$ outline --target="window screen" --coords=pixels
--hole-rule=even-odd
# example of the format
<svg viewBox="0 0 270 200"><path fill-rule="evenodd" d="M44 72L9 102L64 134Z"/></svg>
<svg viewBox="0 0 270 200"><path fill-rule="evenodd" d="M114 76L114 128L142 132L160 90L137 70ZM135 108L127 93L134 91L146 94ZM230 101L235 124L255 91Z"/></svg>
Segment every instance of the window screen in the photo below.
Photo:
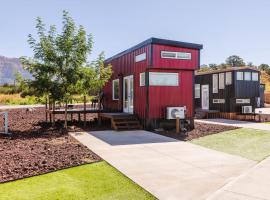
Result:
<svg viewBox="0 0 270 200"><path fill-rule="evenodd" d="M218 93L218 74L213 74L212 77L213 89L213 93Z"/></svg>
<svg viewBox="0 0 270 200"><path fill-rule="evenodd" d="M117 80L113 80L113 85L112 90L113 88L112 95L113 100L119 100L119 79L115 79Z"/></svg>
<svg viewBox="0 0 270 200"><path fill-rule="evenodd" d="M231 85L232 83L232 72L226 72L226 79L225 83L226 81L226 85Z"/></svg>
<svg viewBox="0 0 270 200"><path fill-rule="evenodd" d="M258 81L259 79L259 77L258 72L252 72L252 81Z"/></svg>
<svg viewBox="0 0 270 200"><path fill-rule="evenodd" d="M200 98L200 84L195 84L195 98Z"/></svg>
<svg viewBox="0 0 270 200"><path fill-rule="evenodd" d="M219 89L224 89L225 88L224 77L224 73L219 73Z"/></svg>
<svg viewBox="0 0 270 200"><path fill-rule="evenodd" d="M244 72L244 80L249 81L251 80L251 72Z"/></svg>
<svg viewBox="0 0 270 200"><path fill-rule="evenodd" d="M178 86L179 84L179 80L178 73L171 73L153 72L149 72L149 85L152 86Z"/></svg>
<svg viewBox="0 0 270 200"><path fill-rule="evenodd" d="M243 72L237 72L237 80L243 80Z"/></svg>

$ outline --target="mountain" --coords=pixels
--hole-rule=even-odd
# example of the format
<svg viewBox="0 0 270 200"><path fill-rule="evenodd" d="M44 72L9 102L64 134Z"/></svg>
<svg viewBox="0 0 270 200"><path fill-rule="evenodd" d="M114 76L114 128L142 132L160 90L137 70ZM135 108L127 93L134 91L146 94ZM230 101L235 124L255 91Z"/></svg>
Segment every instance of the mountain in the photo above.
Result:
<svg viewBox="0 0 270 200"><path fill-rule="evenodd" d="M27 71L23 69L22 64L21 64L19 59L17 58L10 58L2 56L0 56L0 85L2 85L6 83L11 84L13 84L15 79L15 74L16 72L20 72L24 78L31 78L31 75Z"/></svg>

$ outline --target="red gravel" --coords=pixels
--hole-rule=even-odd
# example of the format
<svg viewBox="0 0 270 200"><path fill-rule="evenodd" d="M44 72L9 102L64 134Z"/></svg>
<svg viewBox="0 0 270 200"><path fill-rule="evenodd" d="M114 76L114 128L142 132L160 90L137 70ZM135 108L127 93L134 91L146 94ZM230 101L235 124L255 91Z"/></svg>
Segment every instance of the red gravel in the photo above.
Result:
<svg viewBox="0 0 270 200"><path fill-rule="evenodd" d="M201 137L213 134L215 134L226 131L231 130L237 129L236 127L219 125L210 124L202 123L195 123L195 128L192 130L188 132L184 133L177 133L174 131L156 131L154 132L165 136L174 138L180 140L187 141Z"/></svg>
<svg viewBox="0 0 270 200"><path fill-rule="evenodd" d="M45 118L44 109L39 108L32 112L26 112L26 109L15 109L9 111L9 128L12 135L11 137L0 136L0 182L4 182L41 174L61 169L88 163L95 162L101 160L98 156L77 141L67 134L67 132L62 129L62 124L57 123L55 128L51 128L48 124L44 123ZM89 119L94 117L91 115ZM1 124L4 120L0 120ZM78 126L76 130L80 129Z"/></svg>

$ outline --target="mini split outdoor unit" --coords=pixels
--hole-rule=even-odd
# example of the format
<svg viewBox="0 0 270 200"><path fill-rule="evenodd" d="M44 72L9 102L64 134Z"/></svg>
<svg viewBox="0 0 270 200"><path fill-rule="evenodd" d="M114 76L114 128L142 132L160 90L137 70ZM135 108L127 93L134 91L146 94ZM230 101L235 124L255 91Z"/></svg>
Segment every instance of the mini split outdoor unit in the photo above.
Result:
<svg viewBox="0 0 270 200"><path fill-rule="evenodd" d="M185 113L186 107L167 107L167 117L165 118L170 119L176 119L176 118L178 115L180 119L185 119Z"/></svg>
<svg viewBox="0 0 270 200"><path fill-rule="evenodd" d="M242 113L246 114L251 113L252 113L252 106L242 106Z"/></svg>

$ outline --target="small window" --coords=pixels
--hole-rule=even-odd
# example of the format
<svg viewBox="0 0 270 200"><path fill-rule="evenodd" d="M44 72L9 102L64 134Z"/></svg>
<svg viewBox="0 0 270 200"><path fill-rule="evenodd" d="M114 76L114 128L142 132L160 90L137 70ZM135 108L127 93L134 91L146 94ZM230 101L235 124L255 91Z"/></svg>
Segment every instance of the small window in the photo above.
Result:
<svg viewBox="0 0 270 200"><path fill-rule="evenodd" d="M113 79L113 87L112 90L113 88L112 93L113 100L119 100L119 79L115 79L114 81Z"/></svg>
<svg viewBox="0 0 270 200"><path fill-rule="evenodd" d="M251 72L244 72L244 80L249 81L251 80Z"/></svg>
<svg viewBox="0 0 270 200"><path fill-rule="evenodd" d="M140 73L140 86L145 86L145 73Z"/></svg>
<svg viewBox="0 0 270 200"><path fill-rule="evenodd" d="M250 99L236 99L236 104L250 104Z"/></svg>
<svg viewBox="0 0 270 200"><path fill-rule="evenodd" d="M243 72L237 72L237 80L243 80Z"/></svg>
<svg viewBox="0 0 270 200"><path fill-rule="evenodd" d="M195 84L195 98L200 98L200 84Z"/></svg>
<svg viewBox="0 0 270 200"><path fill-rule="evenodd" d="M218 93L218 74L213 74L212 77L213 91L213 93Z"/></svg>
<svg viewBox="0 0 270 200"><path fill-rule="evenodd" d="M224 104L225 103L225 99L213 99L213 103L216 104Z"/></svg>
<svg viewBox="0 0 270 200"><path fill-rule="evenodd" d="M219 73L219 89L224 89L225 88L224 77L224 73Z"/></svg>
<svg viewBox="0 0 270 200"><path fill-rule="evenodd" d="M252 72L252 81L258 81L259 79L259 77L258 72Z"/></svg>
<svg viewBox="0 0 270 200"><path fill-rule="evenodd" d="M139 62L145 60L146 60L146 53L141 53L143 54L140 54L136 56L135 57L135 62Z"/></svg>
<svg viewBox="0 0 270 200"><path fill-rule="evenodd" d="M178 73L171 73L153 72L149 72L149 85L154 86L178 86L179 84L179 80Z"/></svg>
<svg viewBox="0 0 270 200"><path fill-rule="evenodd" d="M165 51L161 51L161 58L174 59L189 60L191 60L191 53L183 52L179 52Z"/></svg>
<svg viewBox="0 0 270 200"><path fill-rule="evenodd" d="M226 72L226 77L225 81L226 85L231 85L232 83L232 72Z"/></svg>

